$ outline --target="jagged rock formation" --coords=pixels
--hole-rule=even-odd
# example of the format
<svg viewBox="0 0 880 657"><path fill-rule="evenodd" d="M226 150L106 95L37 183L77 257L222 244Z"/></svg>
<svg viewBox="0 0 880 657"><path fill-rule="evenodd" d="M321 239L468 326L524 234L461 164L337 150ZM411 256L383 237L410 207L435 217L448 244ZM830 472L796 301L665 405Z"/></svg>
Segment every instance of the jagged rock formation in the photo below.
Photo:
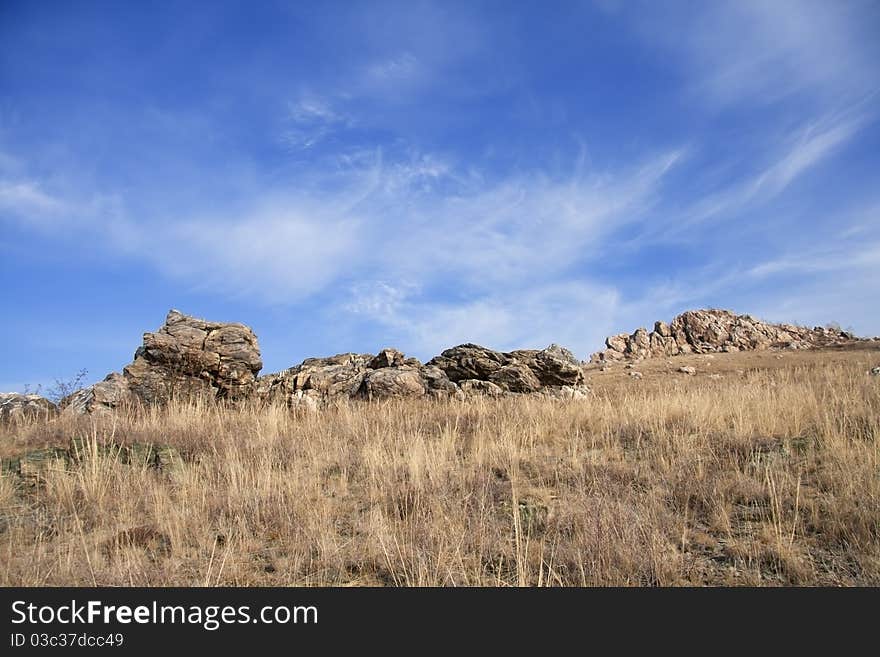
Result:
<svg viewBox="0 0 880 657"><path fill-rule="evenodd" d="M256 393L260 398L272 402L282 401L293 407L315 408L333 401L345 399L379 399L391 397L417 397L432 393L440 394L449 388L448 382L415 359L408 359L400 352L394 349L384 349L378 355L347 353L325 358L308 358L298 365L281 372L262 376L257 382Z"/></svg>
<svg viewBox="0 0 880 657"><path fill-rule="evenodd" d="M493 382L503 390L514 392L534 392L545 386L578 386L584 382L583 365L569 350L554 344L543 350L518 350L510 352L498 352L479 345L467 343L446 350L427 363L443 370L451 381L458 383L473 380Z"/></svg>
<svg viewBox="0 0 880 657"><path fill-rule="evenodd" d="M19 418L28 418L48 415L54 413L57 409L56 405L47 399L35 394L9 393L0 393L0 421L13 420Z"/></svg>
<svg viewBox="0 0 880 657"><path fill-rule="evenodd" d="M481 395L537 394L563 399L581 399L587 396L584 364L566 349L554 344L542 350L519 350L501 352L468 342L446 350L425 364L390 347L375 354L347 353L325 358L310 358L282 372L257 377L262 365L257 338L251 329L243 324L210 322L171 310L159 331L144 334L142 346L135 353L134 361L119 373L113 372L102 381L68 396L61 405L72 412L89 413L111 410L132 403L161 404L174 397L204 396L218 399L281 402L293 407L317 408L336 401ZM804 348L846 343L857 339L845 331L818 327L811 329L785 324L770 324L725 310L698 310L682 313L669 324L658 320L650 333L645 329L606 338L607 349L592 356L591 362L601 364L683 354L780 348ZM23 409L52 410L51 403L35 396L9 394L0 396L0 418Z"/></svg>
<svg viewBox="0 0 880 657"><path fill-rule="evenodd" d="M727 310L690 310L676 317L670 325L660 321L656 322L653 331L649 332L644 328L637 329L634 333L611 336L606 339L606 349L591 356L590 363L602 363L625 360L638 360L654 357L663 357L694 353L731 352L777 348L801 349L835 345L858 340L850 333L836 329L817 327L812 329L786 324L772 324L761 321L749 315L739 315Z"/></svg>
<svg viewBox="0 0 880 657"><path fill-rule="evenodd" d="M480 395L538 394L563 399L586 398L585 365L566 349L554 344L542 350L519 350L501 352L468 342L446 350L425 364L389 347L375 354L347 353L325 358L310 358L291 368L257 378L262 362L256 335L244 324L210 322L171 310L159 331L144 334L142 346L136 351L134 360L119 373L111 373L103 381L68 396L61 405L71 412L90 413L111 410L131 403L161 404L174 397L203 396L214 399L281 402L293 407L315 408L341 400L363 400ZM606 350L593 355L590 362L599 363L683 354L775 348L807 348L855 341L855 336L840 330L820 328L809 329L786 324L770 324L725 310L699 310L682 313L669 324L657 321L651 333L642 327L633 333L608 337ZM51 403L35 396L0 395L0 418L22 409L52 410Z"/></svg>
<svg viewBox="0 0 880 657"><path fill-rule="evenodd" d="M505 394L542 392L556 397L583 398L586 390L578 386L583 383L582 365L569 351L555 345L543 350L525 350L507 353L498 352L478 345L464 344L447 350L424 365L394 349L383 349L378 355L347 353L325 358L313 358L282 372L261 377L257 384L257 395L268 401L282 401L293 407L317 408L335 401L349 399L379 400L389 398L441 397L476 395L500 396Z"/></svg>
<svg viewBox="0 0 880 657"><path fill-rule="evenodd" d="M190 397L201 396L231 399L247 398L253 391L262 363L256 335L244 324L210 322L170 310L163 326L156 332L143 334L143 344L135 353L134 361L123 369L122 374L112 373L99 383L74 393L62 401L62 406L75 412L88 413L115 408L129 402L162 403L174 397Z"/></svg>

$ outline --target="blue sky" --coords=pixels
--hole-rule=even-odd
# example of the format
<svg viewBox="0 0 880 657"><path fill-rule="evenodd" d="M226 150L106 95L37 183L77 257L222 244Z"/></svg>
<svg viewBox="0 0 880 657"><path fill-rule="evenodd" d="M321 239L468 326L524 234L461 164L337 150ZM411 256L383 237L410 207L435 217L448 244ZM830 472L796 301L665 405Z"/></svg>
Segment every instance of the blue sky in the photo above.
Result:
<svg viewBox="0 0 880 657"><path fill-rule="evenodd" d="M143 332L159 328L169 307L215 320L247 322L259 335L266 371L280 370L310 356L394 346L423 359L465 340L503 349L563 343L585 359L609 333L632 330L693 307L724 307L774 320L818 325L833 321L867 336L880 332L880 3L867 1L563 2L63 3L0 2L0 268L3 277L0 390L50 382L86 367L93 381L129 362Z"/></svg>

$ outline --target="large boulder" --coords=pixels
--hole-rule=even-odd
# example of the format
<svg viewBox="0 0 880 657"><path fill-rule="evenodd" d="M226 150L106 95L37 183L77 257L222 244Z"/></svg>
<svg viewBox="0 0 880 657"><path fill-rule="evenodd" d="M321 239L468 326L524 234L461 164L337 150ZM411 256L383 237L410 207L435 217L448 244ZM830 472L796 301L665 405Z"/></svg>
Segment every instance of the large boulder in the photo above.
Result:
<svg viewBox="0 0 880 657"><path fill-rule="evenodd" d="M204 384L213 389L217 397L236 398L248 396L263 365L256 336L250 328L242 324L212 322L185 315L173 309L167 315L165 323L157 332L144 334L143 345L136 353L135 362L126 368L129 379L148 394L154 393L159 396L182 385L184 393L207 392ZM171 384L154 390L159 379Z"/></svg>
<svg viewBox="0 0 880 657"><path fill-rule="evenodd" d="M445 372L449 379L454 382L471 379L478 380L489 380L490 376L512 361L511 357L507 355L476 344L468 343L444 350L440 355L433 358L428 364L438 367Z"/></svg>
<svg viewBox="0 0 880 657"><path fill-rule="evenodd" d="M403 365L406 359L404 354L396 349L392 348L387 348L380 351L375 357L371 359L367 366L371 369L378 369L398 366Z"/></svg>
<svg viewBox="0 0 880 657"><path fill-rule="evenodd" d="M425 364L418 369L426 387L426 393L435 397L446 397L458 394L460 390L459 386L455 383L451 381L443 370L430 364Z"/></svg>
<svg viewBox="0 0 880 657"><path fill-rule="evenodd" d="M526 364L519 362L513 362L503 366L491 374L487 379L507 391L525 393L535 392L541 388L541 382L532 370Z"/></svg>
<svg viewBox="0 0 880 657"><path fill-rule="evenodd" d="M546 386L576 386L583 382L584 376L583 363L569 350L556 344L552 344L545 349L536 354L535 363L532 367L542 384Z"/></svg>
<svg viewBox="0 0 880 657"><path fill-rule="evenodd" d="M69 412L80 414L102 413L114 410L132 402L135 398L128 381L124 375L115 372L110 374L102 381L86 388L81 389L64 398L61 402L62 407Z"/></svg>
<svg viewBox="0 0 880 657"><path fill-rule="evenodd" d="M372 369L365 374L359 394L367 399L402 398L423 396L427 389L425 382L417 369L408 367L388 367Z"/></svg>
<svg viewBox="0 0 880 657"><path fill-rule="evenodd" d="M452 382L481 381L492 382L504 391L515 392L535 392L546 386L574 386L584 382L583 364L568 350L553 343L544 350L517 350L509 352L499 352L471 343L449 348L428 363L442 369Z"/></svg>
<svg viewBox="0 0 880 657"><path fill-rule="evenodd" d="M0 421L4 421L20 419L46 417L53 414L57 409L56 405L44 397L34 394L12 393L0 393Z"/></svg>
<svg viewBox="0 0 880 657"><path fill-rule="evenodd" d="M256 377L262 366L257 337L250 328L242 324L213 322L185 315L176 310L171 310L159 331L144 333L142 346L137 349L133 362L126 366L121 373L112 373L99 383L74 393L63 400L61 405L70 412L89 413L111 410L130 402L161 404L173 398L192 398L199 397L236 400L249 397L256 389Z"/></svg>
<svg viewBox="0 0 880 657"><path fill-rule="evenodd" d="M463 394L470 396L483 396L496 397L504 395L505 390L491 381L474 379L461 380L459 385Z"/></svg>
<svg viewBox="0 0 880 657"><path fill-rule="evenodd" d="M444 371L432 365L425 365L395 349L388 348L380 351L377 355L348 353L322 358L310 358L287 370L261 377L257 380L257 396L269 402L284 403L291 407L316 408L337 402L353 399L374 400L393 398L415 398L427 395L434 397L456 394L460 388L449 379Z"/></svg>

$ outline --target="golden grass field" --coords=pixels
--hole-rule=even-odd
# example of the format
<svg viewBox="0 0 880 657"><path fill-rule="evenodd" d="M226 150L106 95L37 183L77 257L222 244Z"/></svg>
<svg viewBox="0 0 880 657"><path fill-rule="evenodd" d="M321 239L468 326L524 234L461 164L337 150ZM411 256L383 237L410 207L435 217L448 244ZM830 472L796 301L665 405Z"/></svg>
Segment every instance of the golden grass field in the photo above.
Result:
<svg viewBox="0 0 880 657"><path fill-rule="evenodd" d="M557 401L532 397L342 405L319 413L292 413L282 407L240 408L187 404L96 418L63 416L0 426L0 457L11 457L53 445L72 455L36 464L0 479L0 585L219 585L582 586L605 585L880 585L880 378L866 372L880 362L877 342L856 349L684 357L636 364L644 378L635 381L624 367L590 371L591 400ZM124 447L144 443L169 446L160 460ZM697 366L696 377L674 372L683 363Z"/></svg>

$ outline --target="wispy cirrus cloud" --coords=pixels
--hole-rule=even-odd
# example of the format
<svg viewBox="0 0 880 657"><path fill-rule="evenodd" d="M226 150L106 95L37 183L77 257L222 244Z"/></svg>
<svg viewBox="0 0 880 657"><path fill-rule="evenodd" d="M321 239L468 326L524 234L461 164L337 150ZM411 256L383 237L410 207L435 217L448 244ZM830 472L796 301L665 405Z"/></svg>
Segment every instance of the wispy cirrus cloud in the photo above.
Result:
<svg viewBox="0 0 880 657"><path fill-rule="evenodd" d="M449 345L470 342L492 345L499 349L542 348L554 342L563 343L585 359L611 330L621 302L620 294L614 287L583 281L563 282L534 282L511 289L501 289L462 301L440 302L413 292L411 288L399 287L383 282L357 286L352 292L352 300L347 310L384 328L384 335L410 352L425 357L432 356L438 345Z"/></svg>
<svg viewBox="0 0 880 657"><path fill-rule="evenodd" d="M690 96L717 107L734 104L760 106L778 102L799 94L806 94L814 100L836 104L856 102L879 89L875 63L880 51L870 37L878 19L877 7L856 1L826 2L819 0L779 0L772 2L757 0L726 0L705 5L695 12L688 3L662 8L653 3L645 3L635 15L637 27L646 38L660 44L678 56L686 71Z"/></svg>
<svg viewBox="0 0 880 657"><path fill-rule="evenodd" d="M310 149L318 144L333 133L350 128L353 124L353 119L333 105L330 100L313 94L303 96L288 104L288 110L280 136L281 142L292 151L304 151Z"/></svg>
<svg viewBox="0 0 880 657"><path fill-rule="evenodd" d="M682 210L679 221L671 225L654 227L653 234L678 235L701 222L728 218L739 213L760 207L781 195L800 178L836 155L859 131L869 120L864 116L833 115L816 120L811 120L790 130L782 140L776 135L772 140L776 145L765 144L765 149L771 152L761 155L755 155L747 172L724 182L717 189L699 196Z"/></svg>
<svg viewBox="0 0 880 657"><path fill-rule="evenodd" d="M37 181L29 180L20 180L0 179L0 211L4 212L29 221L38 222L45 217L60 214L65 208L65 203L58 198L46 192Z"/></svg>
<svg viewBox="0 0 880 657"><path fill-rule="evenodd" d="M144 228L136 251L172 276L260 298L269 303L290 303L357 280L393 280L411 290L453 286L464 299L518 289L523 281L550 281L568 268L580 266L601 251L601 237L622 223L636 220L640 211L651 204L665 173L674 165L679 154L671 151L631 170L558 179L542 176L504 178L491 181L465 173L437 157L425 155L360 160L350 169L317 175L333 179L313 182L310 193L292 194L279 192L249 209L237 208L234 215L212 214L178 220L161 233L165 245L161 249L149 247L152 233Z"/></svg>
<svg viewBox="0 0 880 657"><path fill-rule="evenodd" d="M101 285L141 283L174 306L178 296L203 300L210 316L234 306L242 319L291 316L260 336L279 345L315 333L302 357L331 349L330 332L342 349L391 343L426 357L458 340L475 340L504 348L566 342L584 356L601 345L601 337L700 305L734 306L737 310L795 312L832 299L834 277L854 296L834 302L859 313L875 277L876 213L841 223L835 217L876 202L870 173L876 161L879 9L869 2L810 2L616 3L602 0L609 13L597 15L589 3L504 7L426 2L383 5L381 21L374 5L351 5L328 12L260 7L251 16L262 27L259 44L226 39L195 15L167 22L169 57L153 59L126 47L67 74L64 58L30 37L55 19L33 15L30 30L7 29L11 98L0 106L0 219L11 222L28 243L15 254L37 247L66 264L76 257L97 268L108 253L126 274ZM193 24L226 47L223 65L173 44L187 44ZM53 33L67 52L80 47L81 37L59 24ZM33 93L35 79L15 71L38 74L53 103ZM101 79L101 95L80 80ZM877 311L863 311L863 321L877 323Z"/></svg>

